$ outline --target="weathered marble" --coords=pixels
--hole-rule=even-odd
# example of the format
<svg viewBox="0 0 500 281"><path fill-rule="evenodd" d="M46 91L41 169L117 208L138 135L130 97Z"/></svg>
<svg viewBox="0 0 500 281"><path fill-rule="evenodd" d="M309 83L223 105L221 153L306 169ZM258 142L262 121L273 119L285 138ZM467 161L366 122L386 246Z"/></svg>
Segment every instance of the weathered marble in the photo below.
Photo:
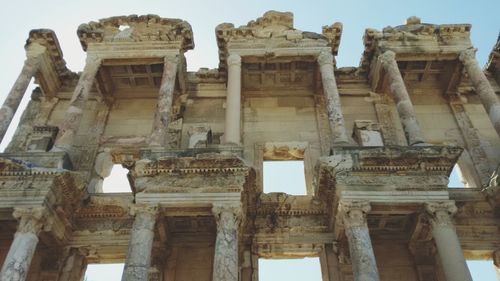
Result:
<svg viewBox="0 0 500 281"><path fill-rule="evenodd" d="M332 135L333 135L333 145L345 144L349 143L349 138L346 131L344 118L342 112L340 98L334 73L333 60L333 56L330 52L322 51L319 55L317 59L320 68L322 84L323 84L323 92L325 96L327 114Z"/></svg>
<svg viewBox="0 0 500 281"><path fill-rule="evenodd" d="M500 101L487 78L483 72L475 56L476 49L468 49L461 52L459 58L463 64L467 73L469 78L473 84L476 92L478 94L481 101L498 135L500 136Z"/></svg>
<svg viewBox="0 0 500 281"><path fill-rule="evenodd" d="M447 202L430 202L426 204L425 208L429 216L432 230L432 234L436 244L440 258L444 273L445 273L447 280L460 281L472 281L472 278L463 255L459 240L452 220L452 215L457 212L457 208L452 200Z"/></svg>
<svg viewBox="0 0 500 281"><path fill-rule="evenodd" d="M15 113L16 112L27 89L31 80L39 70L41 62L42 56L46 51L46 47L35 43L36 44L30 44L27 48L27 56L20 74L19 75L0 109L0 142L2 141Z"/></svg>
<svg viewBox="0 0 500 281"><path fill-rule="evenodd" d="M96 76L102 62L102 59L93 54L87 54L86 64L75 89L68 108L65 114L63 122L59 126L59 132L55 142L53 150L58 151L62 150L66 151L70 149L73 144L74 139L80 126L84 108L87 101Z"/></svg>
<svg viewBox="0 0 500 281"><path fill-rule="evenodd" d="M212 211L215 217L217 225L215 252L213 267L213 281L237 281L239 276L238 249L238 231L240 219L240 215L241 210L239 206L223 205L214 205Z"/></svg>
<svg viewBox="0 0 500 281"><path fill-rule="evenodd" d="M79 281L83 280L87 266L87 262L85 257L80 249L74 248L70 248L63 262L63 264L59 273L59 279L57 280Z"/></svg>
<svg viewBox="0 0 500 281"><path fill-rule="evenodd" d="M370 237L366 217L367 213L371 210L370 204L365 201L342 201L339 205L339 214L345 229L345 233L349 244L349 250L352 264L352 268L355 281L376 281L380 280L376 262Z"/></svg>
<svg viewBox="0 0 500 281"><path fill-rule="evenodd" d="M224 139L225 143L240 144L241 132L241 58L238 54L230 54L227 59L228 69L227 94L226 99L225 128Z"/></svg>
<svg viewBox="0 0 500 281"><path fill-rule="evenodd" d="M19 222L18 227L8 253L1 270L0 275L0 281L24 281L26 279L35 250L39 240L38 235L42 228L46 217L46 212L44 208L16 208L13 213L13 215Z"/></svg>
<svg viewBox="0 0 500 281"><path fill-rule="evenodd" d="M133 224L125 265L121 281L148 280L148 275L151 263L151 254L154 237L154 230L158 213L158 208L155 206L133 206L132 211L135 216L134 224Z"/></svg>
<svg viewBox="0 0 500 281"><path fill-rule="evenodd" d="M404 129L409 145L413 145L425 142L424 138L417 120L415 112L407 90L398 67L397 62L395 59L395 53L392 51L386 51L378 57L387 74L389 82L390 91L395 100L398 113Z"/></svg>
<svg viewBox="0 0 500 281"><path fill-rule="evenodd" d="M168 127L170 123L170 117L171 117L173 97L175 88L176 79L179 57L166 56L164 59L163 73L159 93L154 119L153 127L149 141L150 146L156 146L165 147L168 142L167 137Z"/></svg>

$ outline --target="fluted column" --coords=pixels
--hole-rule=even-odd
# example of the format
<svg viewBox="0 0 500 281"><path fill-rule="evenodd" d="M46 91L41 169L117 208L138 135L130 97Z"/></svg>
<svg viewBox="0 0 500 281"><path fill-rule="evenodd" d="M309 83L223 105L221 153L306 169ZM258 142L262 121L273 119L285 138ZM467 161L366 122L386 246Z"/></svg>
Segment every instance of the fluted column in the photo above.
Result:
<svg viewBox="0 0 500 281"><path fill-rule="evenodd" d="M395 53L392 51L386 51L378 57L382 65L387 74L389 83L390 91L396 103L397 110L403 126L409 145L413 145L426 142L424 138L417 120L413 106L406 88L395 58Z"/></svg>
<svg viewBox="0 0 500 281"><path fill-rule="evenodd" d="M468 49L461 52L459 58L461 62L462 62L469 77L469 78L474 86L475 90L479 97L498 135L500 136L500 101L495 93L483 71L481 69L476 59L475 55L476 49Z"/></svg>
<svg viewBox="0 0 500 281"><path fill-rule="evenodd" d="M167 145L168 139L167 141L168 126L170 122L170 116L172 108L174 89L175 91L175 82L177 73L178 61L178 56L166 56L164 59L164 65L163 72L155 114L151 136L149 142L150 146L159 146L164 147Z"/></svg>
<svg viewBox="0 0 500 281"><path fill-rule="evenodd" d="M326 107L329 124L332 135L332 139L333 145L346 144L350 141L346 131L344 118L342 113L340 97L334 74L333 59L333 55L329 52L323 50L319 55L317 59L320 69L324 95L326 102Z"/></svg>
<svg viewBox="0 0 500 281"><path fill-rule="evenodd" d="M39 70L43 54L45 53L46 47L36 43L32 43L27 48L27 56L20 74L19 75L9 93L0 110L0 142L2 141L11 122L14 116L28 87L31 80Z"/></svg>
<svg viewBox="0 0 500 281"><path fill-rule="evenodd" d="M0 273L0 281L25 281L37 245L39 240L38 235L41 230L46 218L46 213L44 208L15 208L13 215L19 222L18 227L8 253L6 257Z"/></svg>
<svg viewBox="0 0 500 281"><path fill-rule="evenodd" d="M432 234L436 244L445 275L448 281L472 281L472 279L464 257L462 251L459 240L452 221L452 215L456 213L457 209L453 201L448 201L446 202L435 202L427 203L425 207L431 224Z"/></svg>
<svg viewBox="0 0 500 281"><path fill-rule="evenodd" d="M348 241L351 260L354 278L355 281L379 281L379 275L372 245L369 233L366 216L371 209L369 202L365 201L341 201L339 205L339 218L342 219Z"/></svg>
<svg viewBox="0 0 500 281"><path fill-rule="evenodd" d="M236 54L230 54L227 59L228 68L227 87L226 107L225 118L225 130L224 137L225 143L240 144L241 127L240 122L241 124L241 57Z"/></svg>
<svg viewBox="0 0 500 281"><path fill-rule="evenodd" d="M79 128L85 107L87 101L96 76L101 64L102 59L92 54L87 54L86 64L75 89L69 106L65 114L63 122L59 127L59 132L55 142L53 150L62 150L66 151L70 149L73 143L75 135L76 135Z"/></svg>
<svg viewBox="0 0 500 281"><path fill-rule="evenodd" d="M125 281L148 280L148 275L151 263L151 255L154 236L154 230L158 213L158 208L155 206L136 206L132 209L132 213L136 216L133 225L124 269L121 280Z"/></svg>
<svg viewBox="0 0 500 281"><path fill-rule="evenodd" d="M240 219L241 206L221 205L214 205L212 211L215 217L217 225L217 229L214 260L213 267L213 281L238 281L239 264L238 259L238 230Z"/></svg>

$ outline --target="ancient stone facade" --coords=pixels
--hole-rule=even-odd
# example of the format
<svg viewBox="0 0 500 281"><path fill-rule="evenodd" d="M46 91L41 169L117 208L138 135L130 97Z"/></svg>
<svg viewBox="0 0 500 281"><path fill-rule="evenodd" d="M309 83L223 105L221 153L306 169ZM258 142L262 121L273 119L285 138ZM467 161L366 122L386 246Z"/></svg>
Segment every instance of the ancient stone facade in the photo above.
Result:
<svg viewBox="0 0 500 281"><path fill-rule="evenodd" d="M55 34L49 30L31 30L26 46L27 60L0 112L0 137L4 134L32 77L38 86L6 151L0 155L0 281L81 281L87 264L119 262L126 263L122 280L176 280L258 281L258 258L286 258L319 257L324 281L372 280L447 281L471 280L465 259L490 259L497 267L500 262L500 181L498 177L500 153L500 41L494 48L484 72L479 67L470 38L470 24L432 25L412 16L404 25L377 30L367 29L363 39L365 47L359 67L337 68L335 60L343 31L340 22L324 27L321 34L294 29L292 14L271 11L239 28L225 22L215 28L220 60L219 68L187 72L184 53L194 48L192 29L187 22L150 15L113 17L80 25L77 33L87 57L85 68L78 74L67 69ZM304 160L307 195L263 192L263 161ZM102 183L116 163L128 168L131 193L102 193ZM467 188L448 188L449 175L457 164Z"/></svg>

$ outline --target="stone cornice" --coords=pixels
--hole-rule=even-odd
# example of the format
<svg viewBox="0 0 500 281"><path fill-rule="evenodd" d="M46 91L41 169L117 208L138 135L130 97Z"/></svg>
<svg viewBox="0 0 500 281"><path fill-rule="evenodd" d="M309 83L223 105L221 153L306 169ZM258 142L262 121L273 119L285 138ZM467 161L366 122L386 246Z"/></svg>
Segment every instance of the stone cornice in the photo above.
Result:
<svg viewBox="0 0 500 281"><path fill-rule="evenodd" d="M89 44L93 43L110 42L128 42L155 41L178 42L180 50L186 51L194 48L192 28L188 22L178 19L162 18L156 15L131 15L129 16L117 16L99 20L99 22L90 22L86 24L81 24L78 28L77 33L84 51L86 50ZM121 31L120 27L127 27Z"/></svg>
<svg viewBox="0 0 500 281"><path fill-rule="evenodd" d="M70 83L72 80L77 79L77 74L68 69L64 60L62 51L59 44L58 39L54 31L49 29L34 29L29 32L29 36L26 41L25 48L27 51L30 45L37 43L47 48L47 53L51 60L55 70L58 76L62 83Z"/></svg>
<svg viewBox="0 0 500 281"><path fill-rule="evenodd" d="M441 25L421 23L419 18L412 17L408 19L406 24L394 27L386 27L381 31L370 28L366 29L363 37L364 51L361 59L360 66L361 71L368 73L374 56L378 53L378 48L386 48L384 42L406 42L411 41L415 42L420 41L428 42L431 41L438 45L454 45L458 43L452 41L456 39L464 39L469 40L471 24L445 24Z"/></svg>
<svg viewBox="0 0 500 281"><path fill-rule="evenodd" d="M450 172L461 153L463 149L459 147L442 146L400 147L392 146L394 147L376 147L372 148L364 147L345 147L336 149L331 157L323 157L323 162L334 169L337 173L341 171L346 172L373 172L390 173L400 171Z"/></svg>
<svg viewBox="0 0 500 281"><path fill-rule="evenodd" d="M490 72L491 73L495 73L499 71L500 57L500 32L497 41L490 54L486 65L486 70Z"/></svg>
<svg viewBox="0 0 500 281"><path fill-rule="evenodd" d="M243 26L237 27L230 23L223 23L217 26L215 31L219 50L219 71L225 74L227 67L227 58L229 54L229 49L237 48L243 41L246 49L253 44L257 48L273 46L282 48L287 47L300 47L304 48L313 47L329 47L335 56L337 53L342 31L342 23L335 23L329 26L324 26L322 30L322 34L297 30L293 27L293 14L289 12L268 11L261 17Z"/></svg>
<svg viewBox="0 0 500 281"><path fill-rule="evenodd" d="M154 161L144 159L146 160L137 161L132 171L132 175L135 177L148 176L153 176L159 174L206 174L223 173L248 172L249 168L243 162L240 158L232 157L217 156L216 158L200 158L196 157L174 158L161 159Z"/></svg>

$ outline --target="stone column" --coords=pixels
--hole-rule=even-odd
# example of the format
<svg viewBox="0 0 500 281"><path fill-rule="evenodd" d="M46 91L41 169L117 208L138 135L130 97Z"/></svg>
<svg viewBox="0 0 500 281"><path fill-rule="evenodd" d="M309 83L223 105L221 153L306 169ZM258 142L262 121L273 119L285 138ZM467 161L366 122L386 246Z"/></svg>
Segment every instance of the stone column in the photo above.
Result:
<svg viewBox="0 0 500 281"><path fill-rule="evenodd" d="M87 266L87 262L85 256L80 249L74 248L69 249L69 250L59 274L58 280L75 281L82 281L84 277Z"/></svg>
<svg viewBox="0 0 500 281"><path fill-rule="evenodd" d="M0 281L24 281L26 279L35 250L39 240L38 235L41 230L46 217L45 208L39 207L41 208L15 208L13 215L19 222L18 227L8 253L6 257L0 273Z"/></svg>
<svg viewBox="0 0 500 281"><path fill-rule="evenodd" d="M370 204L366 201L341 201L339 208L339 214L344 226L348 242L354 278L355 281L379 281L379 275L373 250L368 228L366 216L371 209Z"/></svg>
<svg viewBox="0 0 500 281"><path fill-rule="evenodd" d="M330 52L322 51L319 55L317 59L320 69L324 94L326 102L326 108L329 124L333 139L332 138L333 145L344 144L349 143L349 138L346 131L344 119L341 108L340 96L338 90L334 74L333 60L333 56Z"/></svg>
<svg viewBox="0 0 500 281"><path fill-rule="evenodd" d="M133 225L124 269L121 281L148 280L148 275L151 263L151 256L154 237L154 230L158 213L158 208L155 206L134 206L131 211L135 216L134 224Z"/></svg>
<svg viewBox="0 0 500 281"><path fill-rule="evenodd" d="M2 141L9 126L14 116L28 87L31 80L39 70L43 54L45 53L46 47L36 43L32 43L27 48L27 56L20 74L19 75L9 93L0 110L0 142Z"/></svg>
<svg viewBox="0 0 500 281"><path fill-rule="evenodd" d="M85 107L87 101L96 76L101 64L102 60L94 54L87 54L86 64L83 71L80 76L78 83L75 88L70 104L65 114L63 122L59 127L59 132L55 142L53 150L58 151L68 151L71 147L73 143L75 135L76 135L79 128Z"/></svg>
<svg viewBox="0 0 500 281"><path fill-rule="evenodd" d="M389 83L390 91L395 101L398 113L402 123L409 145L414 145L424 143L424 138L417 120L416 117L413 106L406 88L395 58L395 53L392 51L386 51L381 55L379 56L379 60L387 74Z"/></svg>
<svg viewBox="0 0 500 281"><path fill-rule="evenodd" d="M178 62L178 57L166 56L164 59L164 65L163 72L155 114L151 136L148 143L152 146L158 146L165 147L168 142L167 138L168 128L170 121L170 116L172 108L173 97L177 72Z"/></svg>
<svg viewBox="0 0 500 281"><path fill-rule="evenodd" d="M230 54L227 59L228 68L227 85L226 110L225 117L225 130L224 137L225 143L240 144L241 127L241 57L236 54Z"/></svg>
<svg viewBox="0 0 500 281"><path fill-rule="evenodd" d="M477 94L478 94L481 101L498 135L500 136L500 100L499 100L487 78L481 69L475 57L476 49L468 49L461 52L459 58L463 64L471 81L473 84Z"/></svg>
<svg viewBox="0 0 500 281"><path fill-rule="evenodd" d="M213 281L238 281L239 264L238 259L238 230L240 219L241 206L214 205L212 211L215 217L217 225L216 241L215 246L215 253L213 267Z"/></svg>
<svg viewBox="0 0 500 281"><path fill-rule="evenodd" d="M446 202L437 202L427 203L425 207L429 218L432 230L432 234L435 241L446 278L450 281L472 281L470 273L465 261L457 234L451 218L454 213L456 213L457 209L453 201L448 201Z"/></svg>

